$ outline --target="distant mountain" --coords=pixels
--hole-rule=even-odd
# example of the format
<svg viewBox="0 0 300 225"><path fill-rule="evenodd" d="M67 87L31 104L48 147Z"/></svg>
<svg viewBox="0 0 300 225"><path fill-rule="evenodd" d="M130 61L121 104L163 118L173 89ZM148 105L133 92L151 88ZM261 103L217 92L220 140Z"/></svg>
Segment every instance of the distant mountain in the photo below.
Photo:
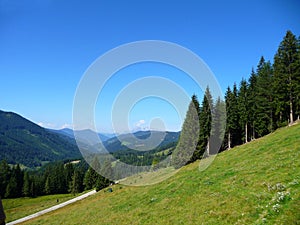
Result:
<svg viewBox="0 0 300 225"><path fill-rule="evenodd" d="M74 159L82 157L73 138L53 132L41 127L17 114L12 112L5 112L0 110L0 160L5 159L9 163L14 164L18 163L28 167L34 168L41 165L45 162L70 159Z"/></svg>
<svg viewBox="0 0 300 225"><path fill-rule="evenodd" d="M175 132L149 131L139 131L132 134L131 133L127 134L123 134L113 138L107 140L107 141L103 142L103 144L109 152L113 152L126 150L131 149L137 149L142 151L147 149L148 150L153 146L155 146L157 142L158 143L157 147L161 147L166 146L172 143L176 144L180 135L180 132ZM151 142L149 138L152 133L153 137L153 141Z"/></svg>
<svg viewBox="0 0 300 225"><path fill-rule="evenodd" d="M176 144L179 138L180 132L172 132L150 131L138 131L134 133L129 133L123 134L116 136L113 134L107 134L97 133L89 129L75 131L79 142L80 142L80 146L88 152L96 152L101 151L102 145L98 144L94 144L99 140L94 140L95 134L98 135L103 144L108 151L112 153L118 151L128 150L132 149L145 150L149 150L150 146L155 146L155 143L159 143L158 147L166 146L172 143ZM70 138L75 139L74 134L74 130L66 128L59 130L50 130L53 132L66 136ZM153 137L152 143L147 139L152 133ZM163 140L157 140L162 138L163 136Z"/></svg>
<svg viewBox="0 0 300 225"><path fill-rule="evenodd" d="M87 129L83 130L81 130L77 131L82 140L81 141L89 143L89 138L92 133L94 134L95 132L91 130ZM65 129L55 130L50 130L53 132L57 133L70 137L74 139L74 132L73 130L68 128L63 128ZM116 135L107 133L108 134L97 133L101 141L104 142L111 138L116 137L114 136Z"/></svg>

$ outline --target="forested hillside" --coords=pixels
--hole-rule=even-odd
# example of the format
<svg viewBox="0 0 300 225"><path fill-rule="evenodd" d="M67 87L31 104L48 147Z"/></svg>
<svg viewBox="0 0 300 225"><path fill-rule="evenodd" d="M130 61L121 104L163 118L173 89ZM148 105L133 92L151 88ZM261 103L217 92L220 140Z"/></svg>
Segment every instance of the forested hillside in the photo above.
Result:
<svg viewBox="0 0 300 225"><path fill-rule="evenodd" d="M15 113L0 111L0 160L4 159L11 164L16 164L18 163L30 168L39 167L45 162L69 159L81 158L81 155L76 145L74 140L64 138L37 125Z"/></svg>

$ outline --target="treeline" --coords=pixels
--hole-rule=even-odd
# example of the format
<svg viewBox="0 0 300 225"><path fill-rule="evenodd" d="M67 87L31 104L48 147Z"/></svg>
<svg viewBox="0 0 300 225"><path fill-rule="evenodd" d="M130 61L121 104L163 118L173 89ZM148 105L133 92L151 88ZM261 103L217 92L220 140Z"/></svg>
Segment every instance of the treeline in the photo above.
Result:
<svg viewBox="0 0 300 225"><path fill-rule="evenodd" d="M210 92L209 88L206 89L202 103L200 105L196 95L193 96L183 126L179 142L174 152L173 163L174 167L180 167L188 163L204 157L207 155L216 153L250 141L268 134L280 127L292 124L295 120L299 120L300 112L300 37L297 38L291 31L287 31L286 35L281 42L275 55L273 64L261 57L256 69L252 69L249 80L242 79L239 85L234 84L232 88L228 87L223 101L220 97L214 101Z"/></svg>
<svg viewBox="0 0 300 225"><path fill-rule="evenodd" d="M69 163L60 162L50 163L36 171L30 171L22 170L18 164L12 167L4 160L0 162L0 196L3 198L32 197L54 194L72 193L75 194L80 193L85 190L89 190L95 187L97 191L109 185L110 181L100 175L83 160L76 163L67 162Z"/></svg>

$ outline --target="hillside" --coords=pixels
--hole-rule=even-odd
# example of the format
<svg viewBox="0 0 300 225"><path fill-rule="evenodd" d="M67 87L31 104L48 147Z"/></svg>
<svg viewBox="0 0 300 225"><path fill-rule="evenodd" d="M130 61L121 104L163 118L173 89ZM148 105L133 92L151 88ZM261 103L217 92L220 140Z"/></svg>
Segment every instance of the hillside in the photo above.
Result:
<svg viewBox="0 0 300 225"><path fill-rule="evenodd" d="M8 163L14 164L18 163L31 168L39 166L44 162L77 158L82 157L75 143L75 141L70 138L51 132L26 119L15 113L0 111L0 160L6 159Z"/></svg>
<svg viewBox="0 0 300 225"><path fill-rule="evenodd" d="M156 143L158 139L163 137L163 140L158 141L159 145L156 147L163 147L169 145L173 146L177 143L180 133L181 132L165 132L155 131L149 132L151 131L139 131L132 134L123 134L117 137L114 137L107 140L103 143L104 145L108 150L108 151L112 153L117 151L121 151L133 149L136 149L140 151L143 151L143 149L149 150L152 146L156 146ZM144 140L150 137L151 133L153 134L152 138L154 142L148 141L150 142Z"/></svg>
<svg viewBox="0 0 300 225"><path fill-rule="evenodd" d="M199 161L183 168L172 177L160 183L150 186L137 187L118 185L113 186L113 192L101 191L96 195L59 210L30 221L24 224L57 224L58 220L65 224L300 224L300 218L299 209L300 205L300 124L294 126L280 129L265 137L221 153L207 170L200 173L198 169ZM146 181L147 177L142 178ZM131 180L134 182L136 178Z"/></svg>

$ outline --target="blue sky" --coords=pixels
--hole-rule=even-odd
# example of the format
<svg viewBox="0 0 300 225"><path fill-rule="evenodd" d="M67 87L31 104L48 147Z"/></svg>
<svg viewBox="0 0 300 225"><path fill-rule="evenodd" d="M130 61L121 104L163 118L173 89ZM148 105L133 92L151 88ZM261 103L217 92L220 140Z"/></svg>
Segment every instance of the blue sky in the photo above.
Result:
<svg viewBox="0 0 300 225"><path fill-rule="evenodd" d="M288 29L298 36L300 35L300 5L299 1L192 1L94 1L22 0L0 0L0 110L13 111L31 120L44 126L57 129L71 126L73 101L77 85L89 65L100 56L111 49L129 42L144 40L162 40L176 43L189 49L201 57L212 70L224 92L227 86L239 81L243 78L248 78L252 67L256 67L261 55L272 61L279 44ZM111 79L99 96L96 108L96 123L99 131L111 132L110 111L114 98L126 84L144 76L164 76L180 85L190 95L195 93L201 96L201 90L186 76L176 69L154 64L147 64L125 69ZM147 98L134 105L128 116L129 129L136 129L140 127L147 129L152 118L158 117L165 121L166 130L179 130L182 122L173 106L159 99Z"/></svg>

